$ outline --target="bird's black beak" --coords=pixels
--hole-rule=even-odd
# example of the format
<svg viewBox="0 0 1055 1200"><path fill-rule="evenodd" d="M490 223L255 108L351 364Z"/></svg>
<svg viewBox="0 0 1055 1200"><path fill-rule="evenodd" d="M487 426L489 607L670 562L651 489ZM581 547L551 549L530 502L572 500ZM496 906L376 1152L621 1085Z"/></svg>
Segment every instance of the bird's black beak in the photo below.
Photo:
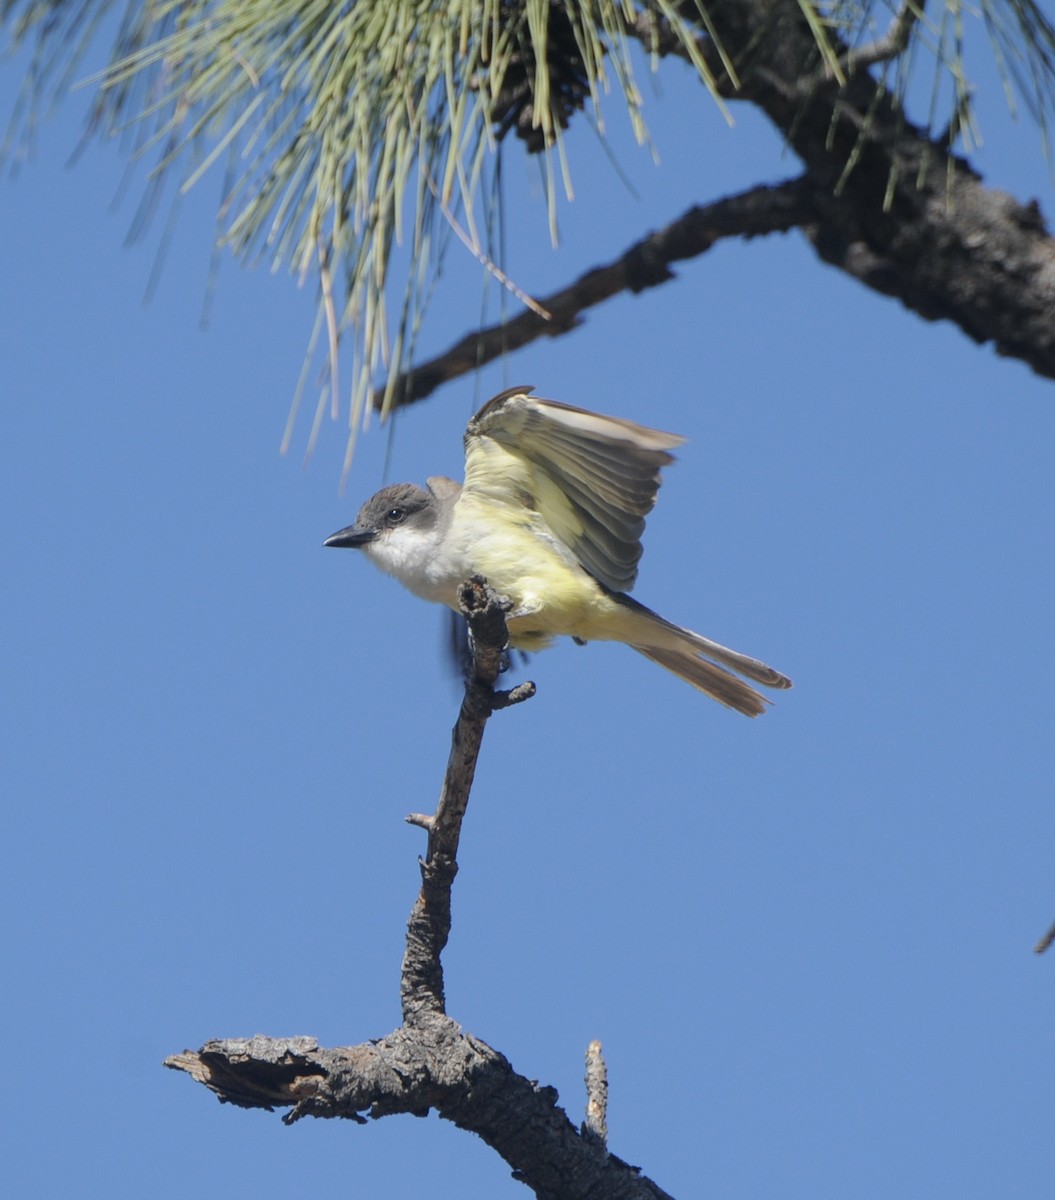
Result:
<svg viewBox="0 0 1055 1200"><path fill-rule="evenodd" d="M355 526L349 526L335 533L326 539L323 544L325 547L352 548L362 547L376 539L378 535L376 531L368 529L359 529Z"/></svg>

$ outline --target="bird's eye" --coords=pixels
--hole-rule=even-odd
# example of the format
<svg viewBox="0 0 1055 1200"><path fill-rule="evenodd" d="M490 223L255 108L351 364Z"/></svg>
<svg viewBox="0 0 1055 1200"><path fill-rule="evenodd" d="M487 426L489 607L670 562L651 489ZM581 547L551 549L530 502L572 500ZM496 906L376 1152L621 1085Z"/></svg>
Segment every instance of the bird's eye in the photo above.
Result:
<svg viewBox="0 0 1055 1200"><path fill-rule="evenodd" d="M389 524L400 524L406 519L406 513L404 509L398 507L394 507L388 511L386 518Z"/></svg>

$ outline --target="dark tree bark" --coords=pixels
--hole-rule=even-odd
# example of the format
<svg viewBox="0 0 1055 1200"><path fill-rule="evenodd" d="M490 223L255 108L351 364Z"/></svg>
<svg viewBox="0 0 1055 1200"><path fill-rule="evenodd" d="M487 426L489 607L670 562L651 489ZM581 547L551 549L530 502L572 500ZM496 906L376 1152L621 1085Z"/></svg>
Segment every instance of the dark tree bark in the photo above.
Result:
<svg viewBox="0 0 1055 1200"><path fill-rule="evenodd" d="M309 1037L221 1039L167 1058L165 1065L186 1072L225 1102L248 1108L290 1108L282 1120L288 1124L305 1117L343 1117L361 1123L398 1112L423 1116L430 1111L479 1136L503 1157L516 1177L545 1200L670 1200L668 1193L605 1149L605 1110L607 1084L597 1042L587 1051L587 1119L578 1130L559 1105L556 1091L518 1074L504 1056L462 1029L446 1012L441 955L451 929L451 890L457 870L458 843L485 725L492 712L530 698L535 688L530 682L505 693L493 690L507 636L502 605L480 578L467 582L460 599L472 633L473 661L457 723L441 795L434 815L410 814L408 821L428 831L428 849L421 863L422 886L410 916L400 982L403 1024L387 1036L353 1046L324 1049Z"/></svg>
<svg viewBox="0 0 1055 1200"><path fill-rule="evenodd" d="M716 32L740 69L740 96L763 110L802 160L817 219L804 227L821 257L930 320L949 319L977 342L993 341L997 352L1025 360L1038 373L1055 379L1055 248L1035 202L1023 206L1007 194L985 188L970 166L908 121L898 103L865 71L853 71L844 86L825 73L814 39L795 0L740 0L715 6L713 16ZM835 49L852 71L853 56L836 40Z"/></svg>
<svg viewBox="0 0 1055 1200"><path fill-rule="evenodd" d="M672 279L672 262L704 253L720 238L802 229L821 259L928 320L950 320L977 343L992 343L997 353L1022 360L1040 375L1055 379L1055 249L1036 200L1021 203L1007 193L986 187L968 163L908 120L897 99L872 76L867 66L899 53L908 30L907 7L888 37L867 50L854 53L829 30L844 82L826 66L796 0L725 0L707 7L714 31L735 66L738 80L730 79L714 44L702 30L699 43L725 100L751 103L762 110L802 161L805 172L796 179L699 206L542 302L550 319L528 312L507 323L470 334L433 360L416 366L397 382L396 404L421 399L444 382L542 336L559 336L580 323L585 309L622 291L634 292ZM659 54L685 54L659 14L647 7L632 33Z"/></svg>

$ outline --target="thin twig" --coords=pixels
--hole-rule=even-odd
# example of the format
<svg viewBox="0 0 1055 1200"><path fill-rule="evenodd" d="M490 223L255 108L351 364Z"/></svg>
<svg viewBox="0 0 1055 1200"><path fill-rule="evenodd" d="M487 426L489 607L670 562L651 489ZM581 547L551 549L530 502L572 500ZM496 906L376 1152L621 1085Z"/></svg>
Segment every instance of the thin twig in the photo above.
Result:
<svg viewBox="0 0 1055 1200"><path fill-rule="evenodd" d="M608 1133L607 1124L607 1109L608 1087L606 1066L600 1041L594 1039L588 1046L586 1054L585 1083L587 1095L586 1115L582 1133L594 1142L600 1149L606 1147Z"/></svg>
<svg viewBox="0 0 1055 1200"><path fill-rule="evenodd" d="M591 269L569 285L540 301L551 317L545 321L530 310L505 323L499 323L468 335L438 356L403 373L393 384L390 403L394 407L423 399L441 385L543 336L559 336L582 322L582 312L622 292L638 293L674 278L671 263L700 256L724 238L757 236L789 230L808 223L816 214L801 178L770 186L760 186L704 206L694 206L670 224L635 243L608 264ZM372 403L380 409L386 388L375 390Z"/></svg>
<svg viewBox="0 0 1055 1200"><path fill-rule="evenodd" d="M495 709L508 706L509 696L495 694L494 686L501 669L502 653L508 641L504 603L479 576L464 583L459 595L460 608L469 625L472 662L459 715L452 733L452 744L442 789L434 816L412 814L407 820L428 830L427 853L421 863L422 887L410 916L401 977L401 993L404 1021L409 1025L446 1012L441 958L450 930L452 885L457 872L457 854L462 822L465 814L486 722ZM519 700L534 694L534 684L521 685Z"/></svg>

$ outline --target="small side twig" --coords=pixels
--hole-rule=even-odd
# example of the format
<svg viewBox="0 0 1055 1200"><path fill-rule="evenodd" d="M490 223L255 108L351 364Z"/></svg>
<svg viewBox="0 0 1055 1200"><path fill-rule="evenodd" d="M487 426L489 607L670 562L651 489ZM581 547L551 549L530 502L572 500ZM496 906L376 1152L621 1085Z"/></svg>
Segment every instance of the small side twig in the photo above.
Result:
<svg viewBox="0 0 1055 1200"><path fill-rule="evenodd" d="M536 693L536 685L531 681L525 681L506 691L495 692L493 700L493 707L495 711L516 705L533 697Z"/></svg>
<svg viewBox="0 0 1055 1200"><path fill-rule="evenodd" d="M594 1039L589 1045L586 1052L585 1082L587 1097L586 1114L582 1130L583 1136L600 1149L606 1149L608 1132L607 1125L607 1101L608 1093L607 1072L600 1041Z"/></svg>

